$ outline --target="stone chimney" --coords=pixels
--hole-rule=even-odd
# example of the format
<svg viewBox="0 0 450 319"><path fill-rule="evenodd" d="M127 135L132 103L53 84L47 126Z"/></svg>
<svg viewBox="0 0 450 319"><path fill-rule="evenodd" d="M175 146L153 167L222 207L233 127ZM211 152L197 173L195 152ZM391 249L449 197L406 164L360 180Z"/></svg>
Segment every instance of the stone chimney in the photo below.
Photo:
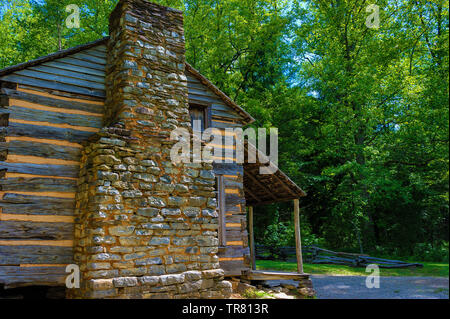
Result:
<svg viewBox="0 0 450 319"><path fill-rule="evenodd" d="M68 296L75 298L223 298L231 294L231 284L223 280L223 270L219 269L218 252L218 222L214 189L215 181L211 164L176 164L171 162L170 150L175 141L170 140L170 131L180 127L190 128L187 81L185 75L185 45L182 12L141 0L121 0L111 15L106 78L107 96L104 119L105 126L97 136L86 143L83 151L76 205L75 262L81 268L81 289L68 289Z"/></svg>

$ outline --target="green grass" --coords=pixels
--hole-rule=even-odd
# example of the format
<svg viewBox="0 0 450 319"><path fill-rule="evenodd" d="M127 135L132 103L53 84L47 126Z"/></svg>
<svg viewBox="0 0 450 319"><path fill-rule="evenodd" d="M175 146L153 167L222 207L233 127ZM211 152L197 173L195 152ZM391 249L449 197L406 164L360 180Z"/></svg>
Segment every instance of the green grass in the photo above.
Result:
<svg viewBox="0 0 450 319"><path fill-rule="evenodd" d="M273 297L274 296L266 292L257 290L255 289L248 289L242 293L241 292L241 296L247 299L265 299Z"/></svg>
<svg viewBox="0 0 450 319"><path fill-rule="evenodd" d="M425 262L418 262L425 266L422 268L388 269L380 268L380 276L422 276L445 277L449 276L449 263ZM342 265L305 264L304 265L304 272L310 274L346 275L361 276L367 276L368 274L363 267L350 267ZM297 271L297 264L294 262L289 262L265 260L256 260L257 269L285 271L290 271L294 272Z"/></svg>
<svg viewBox="0 0 450 319"><path fill-rule="evenodd" d="M446 292L448 295L449 289L445 288L438 288L433 291L433 292L437 294L438 293Z"/></svg>

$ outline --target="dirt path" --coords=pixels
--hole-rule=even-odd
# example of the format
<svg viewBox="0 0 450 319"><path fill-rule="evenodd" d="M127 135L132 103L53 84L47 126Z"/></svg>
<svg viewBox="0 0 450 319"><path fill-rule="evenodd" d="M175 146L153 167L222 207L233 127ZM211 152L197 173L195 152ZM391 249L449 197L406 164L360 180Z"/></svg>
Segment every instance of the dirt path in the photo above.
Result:
<svg viewBox="0 0 450 319"><path fill-rule="evenodd" d="M340 276L312 275L313 285L319 299L449 299L449 279L442 277L380 277L380 288L374 288L370 289L366 287L366 276Z"/></svg>

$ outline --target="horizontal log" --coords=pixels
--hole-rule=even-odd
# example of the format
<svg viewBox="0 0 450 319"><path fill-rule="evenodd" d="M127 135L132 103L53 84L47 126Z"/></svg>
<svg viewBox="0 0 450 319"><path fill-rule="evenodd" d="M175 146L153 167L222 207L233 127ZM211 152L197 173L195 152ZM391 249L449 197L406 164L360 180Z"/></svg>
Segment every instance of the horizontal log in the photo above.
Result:
<svg viewBox="0 0 450 319"><path fill-rule="evenodd" d="M248 233L246 229L243 230L234 228L228 228L230 229L226 229L226 236L227 240L232 241L242 240L243 237L247 237L248 235Z"/></svg>
<svg viewBox="0 0 450 319"><path fill-rule="evenodd" d="M220 129L231 128L235 128L242 127L242 124L234 123L225 123L214 120L214 118L213 117L212 123L212 127L218 128Z"/></svg>
<svg viewBox="0 0 450 319"><path fill-rule="evenodd" d="M96 63L89 62L83 59L79 59L74 57L75 56L70 56L72 57L67 57L61 60L62 62L74 65L92 69L99 70L104 72L105 70L105 66L100 64Z"/></svg>
<svg viewBox="0 0 450 319"><path fill-rule="evenodd" d="M37 192L41 192L45 191L52 192L76 192L77 188L77 181L68 179L41 178L30 178L19 177L15 178L8 178L0 179L0 190L5 192L12 191Z"/></svg>
<svg viewBox="0 0 450 319"><path fill-rule="evenodd" d="M212 108L212 115L213 117L216 116L223 118L231 119L234 120L238 120L242 119L242 117L232 110L230 109L226 111L218 110L216 108Z"/></svg>
<svg viewBox="0 0 450 319"><path fill-rule="evenodd" d="M248 247L248 233L246 229L243 230L239 228L227 228L226 231L226 240L227 242L232 241L236 241L234 242L241 241L242 241L243 248L244 247Z"/></svg>
<svg viewBox="0 0 450 319"><path fill-rule="evenodd" d="M30 267L8 266L0 266L0 283L4 285L5 288L13 288L27 286L34 286L38 285L51 286L63 286L65 282L65 279L68 274L64 272L66 267Z"/></svg>
<svg viewBox="0 0 450 319"><path fill-rule="evenodd" d="M90 74L83 73L78 71L72 71L63 69L56 67L52 67L44 65L39 65L31 68L30 69L35 71L44 72L49 74L53 74L59 76L64 76L92 82L99 84L102 84L104 88L105 78L104 76L98 76Z"/></svg>
<svg viewBox="0 0 450 319"><path fill-rule="evenodd" d="M242 181L235 181L234 179L226 178L225 179L225 187L230 188L240 189L243 190L244 186Z"/></svg>
<svg viewBox="0 0 450 319"><path fill-rule="evenodd" d="M226 216L225 219L226 223L240 223L246 222L246 216L244 215L239 215L235 214L237 215Z"/></svg>
<svg viewBox="0 0 450 319"><path fill-rule="evenodd" d="M61 60L50 61L52 62L47 62L42 64L43 66L61 69L69 71L73 71L78 72L84 74L88 76L92 75L98 77L105 78L105 70L101 70L83 67L67 63L60 59Z"/></svg>
<svg viewBox="0 0 450 319"><path fill-rule="evenodd" d="M74 233L74 223L57 223L39 222L17 221L0 221L0 240L64 240L73 239Z"/></svg>
<svg viewBox="0 0 450 319"><path fill-rule="evenodd" d="M187 87L188 85L188 90L189 90L193 89L201 91L205 91L205 86L203 84L199 83L195 83L191 82L188 79Z"/></svg>
<svg viewBox="0 0 450 319"><path fill-rule="evenodd" d="M64 128L48 126L19 123L12 122L10 121L9 125L6 129L7 136L24 136L36 138L51 139L63 140L68 141L74 143L80 143L86 140L90 137L96 133L94 132L84 131L78 130L71 128Z"/></svg>
<svg viewBox="0 0 450 319"><path fill-rule="evenodd" d="M218 97L218 101L212 104L211 107L216 110L221 111L229 112L230 111L235 113L234 109L233 109L229 106L224 103L223 102L220 97ZM213 94L215 94L214 92Z"/></svg>
<svg viewBox="0 0 450 319"><path fill-rule="evenodd" d="M105 52L106 54L107 49L107 45L105 44L101 44L99 45L94 47L89 50L96 50L101 52Z"/></svg>
<svg viewBox="0 0 450 319"><path fill-rule="evenodd" d="M73 165L80 166L80 161L65 160L49 158L44 157L28 156L18 155L12 154L8 154L7 157L6 162L11 163L16 163L20 164L24 163L48 165Z"/></svg>
<svg viewBox="0 0 450 319"><path fill-rule="evenodd" d="M225 201L230 204L245 204L245 198L237 194L226 194L225 197Z"/></svg>
<svg viewBox="0 0 450 319"><path fill-rule="evenodd" d="M218 255L219 258L232 257L232 258L239 257L243 257L244 255L248 255L250 252L248 247L236 246L227 246L219 252Z"/></svg>
<svg viewBox="0 0 450 319"><path fill-rule="evenodd" d="M192 72L187 71L185 71L185 75L187 78L188 83L195 83L204 85L191 73Z"/></svg>
<svg viewBox="0 0 450 319"><path fill-rule="evenodd" d="M227 206L225 213L228 215L242 215L246 216L246 212L244 208L244 210L241 210L239 207Z"/></svg>
<svg viewBox="0 0 450 319"><path fill-rule="evenodd" d="M105 85L101 83L92 82L77 78L75 78L63 75L52 74L40 71L34 68L29 68L31 69L26 69L18 71L13 74L15 74L27 77L59 83L66 85L74 86L82 88L90 88L102 91L106 90L105 89Z"/></svg>
<svg viewBox="0 0 450 319"><path fill-rule="evenodd" d="M106 56L103 58L92 55L87 51L88 52L80 52L72 55L70 56L81 60L90 62L98 65L98 68L104 68L106 64Z"/></svg>
<svg viewBox="0 0 450 319"><path fill-rule="evenodd" d="M243 270L249 269L250 267L249 263L246 263L244 258L244 260L219 261L220 265L220 268L224 270L225 274L225 276L240 276Z"/></svg>
<svg viewBox="0 0 450 319"><path fill-rule="evenodd" d="M243 175L244 171L243 170L243 166L242 164L224 163L214 163L213 166L214 171L216 174L231 175Z"/></svg>
<svg viewBox="0 0 450 319"><path fill-rule="evenodd" d="M218 100L214 97L207 96L203 95L198 95L193 92L188 90L188 98L190 103L195 104L205 105L209 105L217 101Z"/></svg>
<svg viewBox="0 0 450 319"><path fill-rule="evenodd" d="M40 164L20 163L16 163L0 162L0 170L5 170L6 168L7 172L16 173L30 174L37 175L54 176L65 177L70 177L74 178L78 177L79 171L79 165L58 165Z"/></svg>
<svg viewBox="0 0 450 319"><path fill-rule="evenodd" d="M92 49L86 50L83 52L90 54L88 55L92 55L96 57L103 58L105 61L106 59L106 47L104 46L105 49L103 50L98 49L99 47L92 48Z"/></svg>
<svg viewBox="0 0 450 319"><path fill-rule="evenodd" d="M60 124L66 124L74 126L87 127L100 128L103 126L101 117L90 116L75 114L64 113L62 108L60 112L55 112L44 110L40 110L24 107L16 106L13 101L11 106L7 108L3 109L0 108L0 114L9 114L9 119L19 119L31 121L47 122L51 123Z"/></svg>
<svg viewBox="0 0 450 319"><path fill-rule="evenodd" d="M188 82L188 89L190 94L192 94L201 96L210 97L214 99L220 100L217 95L216 95L204 85L199 85L194 83Z"/></svg>
<svg viewBox="0 0 450 319"><path fill-rule="evenodd" d="M2 212L6 214L25 214L48 215L73 216L75 207L75 200L67 198L59 198L36 196L15 194L11 193L5 193L3 197L0 201L0 207L2 208Z"/></svg>
<svg viewBox="0 0 450 319"><path fill-rule="evenodd" d="M38 87L24 84L18 83L18 90L24 92L34 94L40 94L44 96L54 98L58 97L60 100L64 99L68 101L72 101L84 103L90 103L104 106L105 97L97 97L90 95L86 95L65 91L42 87Z"/></svg>
<svg viewBox="0 0 450 319"><path fill-rule="evenodd" d="M96 103L86 103L77 101L73 101L49 96L45 96L37 94L9 89L2 88L3 92L11 99L16 99L26 101L32 103L53 107L59 108L66 109L78 110L91 113L102 114L104 106Z"/></svg>
<svg viewBox="0 0 450 319"><path fill-rule="evenodd" d="M51 144L26 141L12 140L13 141L2 143L4 142L0 142L0 151L8 150L8 154L20 155L29 156L33 156L57 159L67 160L72 161L79 161L81 156L81 148L58 145Z"/></svg>
<svg viewBox="0 0 450 319"><path fill-rule="evenodd" d="M219 102L216 98L212 98L207 96L203 96L194 94L188 89L188 100L190 105L199 105L205 107L209 107L214 104L218 102ZM212 108L210 113L211 115L212 117Z"/></svg>
<svg viewBox="0 0 450 319"><path fill-rule="evenodd" d="M0 246L0 265L40 264L71 264L73 261L73 247L45 246L34 246Z"/></svg>
<svg viewBox="0 0 450 319"><path fill-rule="evenodd" d="M105 98L106 94L104 90L93 89L85 87L83 87L52 81L44 80L36 78L20 75L14 73L9 75L2 77L2 80L16 83L23 84L35 87L40 87L50 89L75 93L81 94L94 97Z"/></svg>

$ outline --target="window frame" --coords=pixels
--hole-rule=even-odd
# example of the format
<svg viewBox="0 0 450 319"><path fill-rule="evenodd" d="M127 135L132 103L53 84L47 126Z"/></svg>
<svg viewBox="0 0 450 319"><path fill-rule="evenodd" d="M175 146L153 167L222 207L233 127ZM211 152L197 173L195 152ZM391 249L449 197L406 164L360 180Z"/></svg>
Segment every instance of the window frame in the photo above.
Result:
<svg viewBox="0 0 450 319"><path fill-rule="evenodd" d="M204 131L208 128L212 127L212 114L211 116L212 109L212 105L209 103L207 103L189 102L189 113L192 107L193 108L197 108L202 110L203 114L203 121ZM191 125L193 130L194 130L194 128L192 124L192 119L191 121Z"/></svg>

